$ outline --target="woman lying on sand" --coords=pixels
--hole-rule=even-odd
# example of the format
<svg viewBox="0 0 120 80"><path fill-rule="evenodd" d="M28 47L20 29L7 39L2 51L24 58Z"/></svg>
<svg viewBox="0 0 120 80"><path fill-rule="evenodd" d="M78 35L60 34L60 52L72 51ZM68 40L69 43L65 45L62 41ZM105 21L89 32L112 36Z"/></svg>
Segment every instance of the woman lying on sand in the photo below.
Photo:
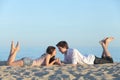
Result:
<svg viewBox="0 0 120 80"><path fill-rule="evenodd" d="M69 64L73 64L73 66L77 64L100 64L109 63L113 63L113 60L108 49L108 44L115 38L111 37L108 37L100 41L100 43L103 49L102 57L100 58L96 57L95 55L91 55L85 56L80 53L77 49L73 49L69 48L69 47L66 41L61 41L56 45L61 53L64 54L64 63Z"/></svg>
<svg viewBox="0 0 120 80"><path fill-rule="evenodd" d="M60 65L60 61L59 58L55 59L56 51L55 47L51 46L47 46L49 47L46 49L46 54L42 55L40 58L33 60L27 57L23 58L19 60L17 60L15 61L16 54L19 50L20 49L19 44L18 42L16 46L15 46L13 41L12 40L11 47L10 54L8 58L7 64L10 66L43 66L41 65L46 66L50 66L55 64L55 63L59 65Z"/></svg>

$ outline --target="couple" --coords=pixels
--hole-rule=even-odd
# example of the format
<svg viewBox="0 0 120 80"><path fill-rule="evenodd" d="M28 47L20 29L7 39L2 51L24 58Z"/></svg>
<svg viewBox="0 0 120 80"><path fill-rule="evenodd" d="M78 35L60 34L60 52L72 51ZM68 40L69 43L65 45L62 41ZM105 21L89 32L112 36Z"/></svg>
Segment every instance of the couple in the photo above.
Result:
<svg viewBox="0 0 120 80"><path fill-rule="evenodd" d="M109 63L113 63L113 60L111 56L109 51L108 50L108 46L110 42L115 38L112 37L108 37L100 41L100 43L103 49L102 57L101 58L94 56L96 55L91 55L85 56L80 53L77 49L73 49L69 48L69 47L66 41L61 41L56 45L61 53L64 54L64 59L63 63L68 64L73 64L71 65L76 66L78 64L82 64L80 65L87 64L100 64ZM26 57L19 60L15 61L16 53L18 52L19 48L19 44L18 42L16 46L15 47L13 42L12 41L10 54L8 60L8 62L7 60L9 66L51 66L55 64L60 65L61 65L61 62L59 58L55 59L56 52L56 48L53 46L48 46L47 50L46 48L46 53L39 58L34 60L31 59Z"/></svg>

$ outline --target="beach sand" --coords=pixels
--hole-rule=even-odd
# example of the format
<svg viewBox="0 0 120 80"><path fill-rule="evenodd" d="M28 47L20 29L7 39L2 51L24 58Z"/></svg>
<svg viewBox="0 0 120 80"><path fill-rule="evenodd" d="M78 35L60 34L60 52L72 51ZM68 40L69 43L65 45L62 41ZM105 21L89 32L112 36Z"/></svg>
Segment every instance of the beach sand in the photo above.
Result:
<svg viewBox="0 0 120 80"><path fill-rule="evenodd" d="M106 64L90 65L82 65L84 66L79 65L75 67L74 67L69 64L61 66L55 65L56 66L47 67L43 66L39 67L16 67L6 66L6 62L4 61L0 61L0 80L120 80L120 63Z"/></svg>

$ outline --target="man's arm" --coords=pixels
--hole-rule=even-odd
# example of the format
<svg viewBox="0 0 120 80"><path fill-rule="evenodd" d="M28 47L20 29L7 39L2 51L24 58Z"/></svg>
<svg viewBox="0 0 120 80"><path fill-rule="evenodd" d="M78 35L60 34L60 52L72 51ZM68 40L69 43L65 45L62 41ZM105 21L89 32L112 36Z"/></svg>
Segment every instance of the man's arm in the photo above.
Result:
<svg viewBox="0 0 120 80"><path fill-rule="evenodd" d="M76 66L78 62L77 63L78 57L77 58L77 53L74 49L72 56L72 66Z"/></svg>

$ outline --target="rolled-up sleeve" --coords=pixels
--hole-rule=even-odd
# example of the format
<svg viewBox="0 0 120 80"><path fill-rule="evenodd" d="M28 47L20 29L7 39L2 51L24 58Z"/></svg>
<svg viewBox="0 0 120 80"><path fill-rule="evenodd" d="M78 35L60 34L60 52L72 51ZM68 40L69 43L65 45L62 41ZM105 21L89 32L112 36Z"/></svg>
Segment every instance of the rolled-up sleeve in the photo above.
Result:
<svg viewBox="0 0 120 80"><path fill-rule="evenodd" d="M72 56L72 64L77 64L77 55L75 50L74 49Z"/></svg>

